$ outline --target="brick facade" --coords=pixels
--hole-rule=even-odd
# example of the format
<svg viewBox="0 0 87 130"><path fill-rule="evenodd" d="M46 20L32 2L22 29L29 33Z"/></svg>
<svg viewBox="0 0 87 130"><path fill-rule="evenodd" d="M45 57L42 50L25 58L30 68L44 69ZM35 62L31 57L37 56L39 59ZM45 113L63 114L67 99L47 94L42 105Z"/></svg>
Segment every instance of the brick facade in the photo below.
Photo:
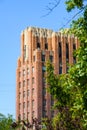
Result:
<svg viewBox="0 0 87 130"><path fill-rule="evenodd" d="M21 118L22 119L27 119L27 117L31 123L32 121L32 117L36 117L36 118L40 119L45 116L52 117L53 115L53 111L51 111L51 105L53 104L53 100L51 98L50 94L46 92L46 85L44 76L45 74L45 60L46 62L49 58L53 63L55 68L55 73L58 74L62 73L66 73L68 68L67 63L71 64L75 63L76 59L73 56L73 52L79 45L78 39L72 35L65 35L60 32L55 32L52 30L45 29L39 28L30 27L26 29L21 33L21 55L18 59L17 63L16 78L16 118L17 120L19 115Z"/></svg>

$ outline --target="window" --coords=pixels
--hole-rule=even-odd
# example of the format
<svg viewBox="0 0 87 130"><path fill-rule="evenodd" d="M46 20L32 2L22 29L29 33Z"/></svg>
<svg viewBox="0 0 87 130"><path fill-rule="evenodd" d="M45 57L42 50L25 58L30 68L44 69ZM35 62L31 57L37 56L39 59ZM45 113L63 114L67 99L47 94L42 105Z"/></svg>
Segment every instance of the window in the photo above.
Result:
<svg viewBox="0 0 87 130"><path fill-rule="evenodd" d="M19 82L19 88L21 88L21 82Z"/></svg>
<svg viewBox="0 0 87 130"><path fill-rule="evenodd" d="M33 56L33 60L35 63L35 56Z"/></svg>
<svg viewBox="0 0 87 130"><path fill-rule="evenodd" d="M29 117L29 112L27 112L27 120Z"/></svg>
<svg viewBox="0 0 87 130"><path fill-rule="evenodd" d="M44 99L43 102L43 106L46 106L46 99Z"/></svg>
<svg viewBox="0 0 87 130"><path fill-rule="evenodd" d="M62 74L62 65L60 65L59 68L59 74Z"/></svg>
<svg viewBox="0 0 87 130"><path fill-rule="evenodd" d="M32 95L34 95L34 87L32 90Z"/></svg>
<svg viewBox="0 0 87 130"><path fill-rule="evenodd" d="M45 87L46 83L46 80L43 76L43 84Z"/></svg>
<svg viewBox="0 0 87 130"><path fill-rule="evenodd" d="M46 94L46 88L44 86L43 91L43 96L47 95Z"/></svg>
<svg viewBox="0 0 87 130"><path fill-rule="evenodd" d="M18 117L18 121L22 120L21 119L21 114L19 114Z"/></svg>
<svg viewBox="0 0 87 130"><path fill-rule="evenodd" d="M73 44L73 50L76 50L76 44Z"/></svg>
<svg viewBox="0 0 87 130"><path fill-rule="evenodd" d="M62 51L61 42L59 42L59 52L58 50L59 54L59 57L62 57Z"/></svg>
<svg viewBox="0 0 87 130"><path fill-rule="evenodd" d="M55 105L54 104L54 101L51 97L51 106Z"/></svg>
<svg viewBox="0 0 87 130"><path fill-rule="evenodd" d="M61 42L59 42L59 47L58 50L59 48L58 54L59 52L59 74L63 73L62 72L62 51Z"/></svg>
<svg viewBox="0 0 87 130"><path fill-rule="evenodd" d="M23 102L23 108L25 108L25 102Z"/></svg>
<svg viewBox="0 0 87 130"><path fill-rule="evenodd" d="M75 65L76 61L76 57L74 53L73 55L73 62ZM75 52L76 48L76 44L73 44L73 52Z"/></svg>
<svg viewBox="0 0 87 130"><path fill-rule="evenodd" d="M32 84L34 84L34 76L32 79Z"/></svg>
<svg viewBox="0 0 87 130"><path fill-rule="evenodd" d="M37 46L37 48L40 48L40 43L38 41Z"/></svg>
<svg viewBox="0 0 87 130"><path fill-rule="evenodd" d="M46 71L46 67L44 66L42 66L42 71L45 72Z"/></svg>
<svg viewBox="0 0 87 130"><path fill-rule="evenodd" d="M45 61L45 56L46 55L42 54L42 61Z"/></svg>
<svg viewBox="0 0 87 130"><path fill-rule="evenodd" d="M29 76L29 68L27 68L27 73Z"/></svg>
<svg viewBox="0 0 87 130"><path fill-rule="evenodd" d="M50 54L49 58L52 63L53 61L53 56L51 55Z"/></svg>
<svg viewBox="0 0 87 130"><path fill-rule="evenodd" d="M44 71L42 73L42 77L46 77L44 76L46 75Z"/></svg>
<svg viewBox="0 0 87 130"><path fill-rule="evenodd" d="M66 73L68 73L69 68L70 67L66 66Z"/></svg>
<svg viewBox="0 0 87 130"><path fill-rule="evenodd" d="M19 92L19 100L21 97L21 92Z"/></svg>
<svg viewBox="0 0 87 130"><path fill-rule="evenodd" d="M48 43L45 43L45 49L48 49Z"/></svg>
<svg viewBox="0 0 87 130"><path fill-rule="evenodd" d="M21 109L21 103L19 103L19 109Z"/></svg>
<svg viewBox="0 0 87 130"><path fill-rule="evenodd" d="M47 115L47 111L45 110L43 110L43 117L46 117Z"/></svg>
<svg viewBox="0 0 87 130"><path fill-rule="evenodd" d="M69 59L69 47L67 42L66 44L66 60L68 63Z"/></svg>
<svg viewBox="0 0 87 130"><path fill-rule="evenodd" d="M29 86L29 79L27 79L27 86Z"/></svg>
<svg viewBox="0 0 87 130"><path fill-rule="evenodd" d="M27 103L27 107L29 107L29 100Z"/></svg>
<svg viewBox="0 0 87 130"><path fill-rule="evenodd" d="M25 79L23 82L23 87L25 87Z"/></svg>
<svg viewBox="0 0 87 130"><path fill-rule="evenodd" d="M27 90L27 96L29 96L29 90Z"/></svg>
<svg viewBox="0 0 87 130"><path fill-rule="evenodd" d="M52 109L51 113L51 117L54 117L54 111Z"/></svg>
<svg viewBox="0 0 87 130"><path fill-rule="evenodd" d="M25 91L23 91L23 97L25 97Z"/></svg>
<svg viewBox="0 0 87 130"><path fill-rule="evenodd" d="M23 70L23 76L25 76L25 70Z"/></svg>
<svg viewBox="0 0 87 130"><path fill-rule="evenodd" d="M19 77L21 77L21 72L19 72Z"/></svg>

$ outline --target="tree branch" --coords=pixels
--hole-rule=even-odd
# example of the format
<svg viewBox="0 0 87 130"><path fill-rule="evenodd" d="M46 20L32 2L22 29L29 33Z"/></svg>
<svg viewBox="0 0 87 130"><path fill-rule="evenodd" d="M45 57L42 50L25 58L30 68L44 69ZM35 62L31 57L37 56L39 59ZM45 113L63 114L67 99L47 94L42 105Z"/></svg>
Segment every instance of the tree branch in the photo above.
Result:
<svg viewBox="0 0 87 130"><path fill-rule="evenodd" d="M45 17L51 13L59 4L61 0L53 0L56 2L50 2L48 5L48 6L46 6L46 8L48 11L49 12L41 17ZM52 5L52 7L49 6L50 5Z"/></svg>
<svg viewBox="0 0 87 130"><path fill-rule="evenodd" d="M63 25L60 29L61 30L63 28L68 24L77 16L83 12L86 6L85 6L83 7L82 8L82 9L76 13L73 17L66 22L67 23Z"/></svg>

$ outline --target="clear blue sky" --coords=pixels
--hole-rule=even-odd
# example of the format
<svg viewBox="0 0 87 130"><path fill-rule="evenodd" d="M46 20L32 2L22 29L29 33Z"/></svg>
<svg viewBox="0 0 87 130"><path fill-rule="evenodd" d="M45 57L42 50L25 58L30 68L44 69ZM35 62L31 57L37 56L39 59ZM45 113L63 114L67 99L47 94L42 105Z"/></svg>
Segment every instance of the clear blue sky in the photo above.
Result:
<svg viewBox="0 0 87 130"><path fill-rule="evenodd" d="M16 84L16 75L17 59L20 55L20 37L21 31L25 29L27 26L31 26L42 27L52 29L55 31L59 30L67 21L71 16L72 18L71 14L68 14L65 9L64 0L61 0L61 1L60 5L56 8L55 9L52 13L45 17L41 17L44 15L49 12L45 9L49 2L54 1L55 0L0 0L0 113L7 115L8 113L13 115L15 118L15 110ZM66 28L68 26L67 24Z"/></svg>

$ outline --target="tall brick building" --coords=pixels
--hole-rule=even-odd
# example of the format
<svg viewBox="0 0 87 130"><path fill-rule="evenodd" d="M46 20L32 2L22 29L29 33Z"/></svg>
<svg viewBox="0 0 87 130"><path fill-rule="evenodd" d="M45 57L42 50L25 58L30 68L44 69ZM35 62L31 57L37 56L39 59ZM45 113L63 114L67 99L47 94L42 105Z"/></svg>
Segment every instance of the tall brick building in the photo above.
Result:
<svg viewBox="0 0 87 130"><path fill-rule="evenodd" d="M72 35L65 35L60 32L55 32L52 30L45 29L32 27L30 27L26 29L21 33L21 55L18 60L16 74L16 118L17 120L19 115L21 118L22 119L27 119L27 117L30 121L31 122L32 121L32 117L37 117L35 118L41 119L41 117L45 117L47 115L48 117L52 117L54 113L55 112L51 111L51 107L53 103L53 101L49 93L46 92L46 84L44 76L45 76L45 69L46 71L45 64L45 60L46 62L49 58L54 64L55 72L57 74L66 73L68 68L67 63L72 64L76 61L75 57L73 57L73 52L79 45L78 39Z"/></svg>

